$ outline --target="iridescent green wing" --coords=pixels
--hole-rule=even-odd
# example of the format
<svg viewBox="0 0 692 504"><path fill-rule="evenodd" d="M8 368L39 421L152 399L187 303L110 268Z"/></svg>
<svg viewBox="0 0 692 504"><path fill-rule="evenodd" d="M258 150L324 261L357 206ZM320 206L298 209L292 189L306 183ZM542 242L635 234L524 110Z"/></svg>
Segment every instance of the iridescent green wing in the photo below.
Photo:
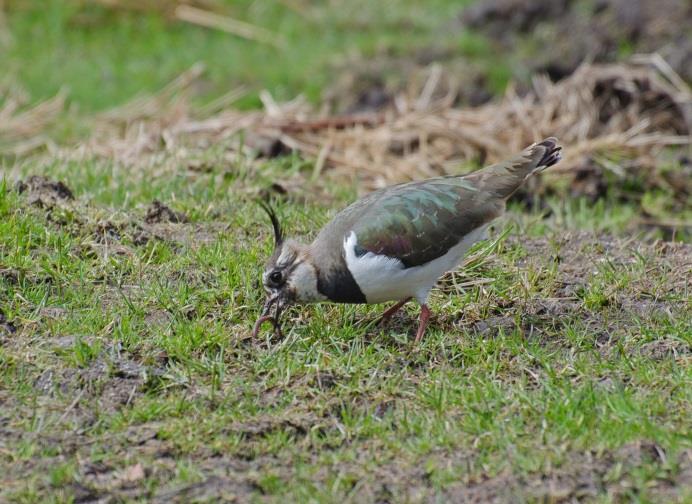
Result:
<svg viewBox="0 0 692 504"><path fill-rule="evenodd" d="M407 268L424 264L443 255L467 234L498 216L502 210L495 198L489 198L487 193L476 188L473 183L458 177L445 177L406 184L390 188L371 199L352 225L358 240L356 251L358 256L370 252L400 259Z"/></svg>

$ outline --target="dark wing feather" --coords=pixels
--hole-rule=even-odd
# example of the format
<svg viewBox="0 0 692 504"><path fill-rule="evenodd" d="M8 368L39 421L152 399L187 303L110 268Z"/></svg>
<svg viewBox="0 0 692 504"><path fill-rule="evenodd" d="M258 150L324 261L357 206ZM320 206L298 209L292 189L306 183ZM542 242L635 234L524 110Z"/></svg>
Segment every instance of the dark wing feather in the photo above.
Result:
<svg viewBox="0 0 692 504"><path fill-rule="evenodd" d="M353 229L358 239L357 254L361 255L370 252L400 259L406 267L418 266L441 256L461 241L465 235L495 218L502 212L504 205L477 188L471 183L459 177L445 177L406 184L391 188L374 198L369 198L353 218Z"/></svg>

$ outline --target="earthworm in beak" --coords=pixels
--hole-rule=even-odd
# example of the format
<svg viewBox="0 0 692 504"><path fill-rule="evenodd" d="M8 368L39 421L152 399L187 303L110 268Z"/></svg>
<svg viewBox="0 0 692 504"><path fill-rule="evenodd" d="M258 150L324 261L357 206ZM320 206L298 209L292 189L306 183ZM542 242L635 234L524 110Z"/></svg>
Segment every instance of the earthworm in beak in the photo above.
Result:
<svg viewBox="0 0 692 504"><path fill-rule="evenodd" d="M252 334L253 339L257 337L262 324L267 321L271 321L274 327L275 332L280 338L282 335L279 320L281 312L278 301L278 296L275 296L268 299L265 303L262 313L255 323ZM276 305L276 307L274 315L270 315L269 313L273 305Z"/></svg>

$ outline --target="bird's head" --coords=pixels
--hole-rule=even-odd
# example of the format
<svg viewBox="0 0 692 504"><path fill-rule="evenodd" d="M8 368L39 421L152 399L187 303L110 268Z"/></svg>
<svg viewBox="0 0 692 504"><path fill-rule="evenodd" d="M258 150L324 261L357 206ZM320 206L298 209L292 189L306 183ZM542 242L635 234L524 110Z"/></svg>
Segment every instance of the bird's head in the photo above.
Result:
<svg viewBox="0 0 692 504"><path fill-rule="evenodd" d="M290 239L285 238L279 221L273 209L267 204L262 202L261 206L270 217L274 235L274 252L266 263L262 278L263 286L267 296L263 310L255 325L253 335L257 334L262 323L268 320L273 322L275 329L279 332L279 318L284 309L291 304L302 302L306 303L317 301L324 298L319 294L317 287L318 276L309 247Z"/></svg>

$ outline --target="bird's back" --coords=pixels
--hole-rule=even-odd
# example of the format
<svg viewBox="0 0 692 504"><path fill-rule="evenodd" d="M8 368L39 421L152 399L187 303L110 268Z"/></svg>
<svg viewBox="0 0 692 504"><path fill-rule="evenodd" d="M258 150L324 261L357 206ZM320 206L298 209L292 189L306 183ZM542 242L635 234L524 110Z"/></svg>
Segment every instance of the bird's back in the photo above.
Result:
<svg viewBox="0 0 692 504"><path fill-rule="evenodd" d="M311 246L318 262L329 268L345 268L344 255L344 241L353 234L356 238L354 247L355 255L360 256L370 253L397 259L406 268L420 266L444 255L471 233L483 227L503 213L506 200L522 183L532 173L557 162L560 150L555 139L551 138L531 146L512 159L482 169L464 176L445 176L391 186L369 194L338 213L320 232Z"/></svg>

